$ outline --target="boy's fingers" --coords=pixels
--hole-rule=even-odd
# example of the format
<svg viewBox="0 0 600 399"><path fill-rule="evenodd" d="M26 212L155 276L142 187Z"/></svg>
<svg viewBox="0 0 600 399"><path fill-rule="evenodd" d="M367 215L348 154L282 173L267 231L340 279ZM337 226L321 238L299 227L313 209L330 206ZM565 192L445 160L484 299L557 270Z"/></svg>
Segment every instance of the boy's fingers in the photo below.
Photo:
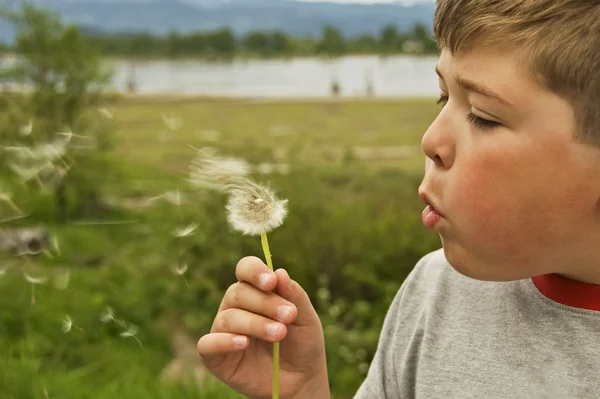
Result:
<svg viewBox="0 0 600 399"><path fill-rule="evenodd" d="M261 291L250 284L245 282L238 282L229 287L222 300L219 312L229 309L242 309L275 320L286 323L291 323L295 321L297 311L295 305L279 296L270 292Z"/></svg>
<svg viewBox="0 0 600 399"><path fill-rule="evenodd" d="M291 279L289 275L285 269L279 269L275 272L277 276L277 294L283 298L293 303L297 309L297 317L294 323L295 325L304 326L309 326L321 323L319 319L307 293L298 283Z"/></svg>
<svg viewBox="0 0 600 399"><path fill-rule="evenodd" d="M245 257L239 261L236 267L236 278L241 282L246 282L251 284L263 291L270 291L274 289L277 284L277 280L273 271L271 271L267 265L260 259L256 257Z"/></svg>
<svg viewBox="0 0 600 399"><path fill-rule="evenodd" d="M287 328L285 324L273 320L242 309L227 309L218 313L214 320L211 332L215 333L224 332L259 338L264 341L273 342L277 342L283 340L287 334Z"/></svg>
<svg viewBox="0 0 600 399"><path fill-rule="evenodd" d="M202 336L197 344L198 352L203 359L211 356L242 351L247 348L250 339L246 336L228 333L212 333Z"/></svg>

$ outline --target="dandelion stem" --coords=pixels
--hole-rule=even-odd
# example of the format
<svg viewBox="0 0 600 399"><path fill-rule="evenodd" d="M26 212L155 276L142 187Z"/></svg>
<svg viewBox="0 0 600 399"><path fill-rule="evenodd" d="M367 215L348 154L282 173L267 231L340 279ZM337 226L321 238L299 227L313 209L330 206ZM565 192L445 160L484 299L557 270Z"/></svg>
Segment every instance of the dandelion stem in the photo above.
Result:
<svg viewBox="0 0 600 399"><path fill-rule="evenodd" d="M273 345L273 368L272 391L272 399L279 399L279 347L280 343L276 341ZM267 235L264 231L261 235L261 241L263 250L266 260L268 267L272 270L274 270L269 247Z"/></svg>

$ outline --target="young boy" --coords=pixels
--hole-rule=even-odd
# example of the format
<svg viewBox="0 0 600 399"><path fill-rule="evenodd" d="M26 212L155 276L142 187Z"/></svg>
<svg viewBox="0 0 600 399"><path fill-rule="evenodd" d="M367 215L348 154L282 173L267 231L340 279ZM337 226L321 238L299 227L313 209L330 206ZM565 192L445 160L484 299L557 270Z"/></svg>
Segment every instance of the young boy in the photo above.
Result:
<svg viewBox="0 0 600 399"><path fill-rule="evenodd" d="M443 249L423 257L403 284L387 313L376 356L355 398L600 398L600 1L594 0L438 0L435 18L435 35L442 50L437 70L444 107L423 138L422 146L427 158L426 173L418 195L428 205L422 215L425 226L440 235ZM239 281L226 293L210 334L199 339L198 350L210 372L250 398L271 398L271 342L281 341L280 398L329 398L329 394L322 326L305 292L282 269L272 273L258 258L244 258L235 270ZM278 296L269 292L276 287Z"/></svg>

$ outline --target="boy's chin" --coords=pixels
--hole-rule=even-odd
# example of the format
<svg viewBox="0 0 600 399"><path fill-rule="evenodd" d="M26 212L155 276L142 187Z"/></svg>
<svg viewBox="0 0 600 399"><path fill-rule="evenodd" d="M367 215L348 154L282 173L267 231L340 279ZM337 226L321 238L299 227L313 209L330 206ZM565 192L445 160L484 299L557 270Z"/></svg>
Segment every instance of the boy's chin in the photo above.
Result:
<svg viewBox="0 0 600 399"><path fill-rule="evenodd" d="M490 281L503 282L519 280L525 278L525 276L520 276L515 273L510 273L510 267L493 262L486 261L475 256L466 249L462 247L446 242L442 241L444 254L447 261L452 267L456 271L463 276L482 281Z"/></svg>

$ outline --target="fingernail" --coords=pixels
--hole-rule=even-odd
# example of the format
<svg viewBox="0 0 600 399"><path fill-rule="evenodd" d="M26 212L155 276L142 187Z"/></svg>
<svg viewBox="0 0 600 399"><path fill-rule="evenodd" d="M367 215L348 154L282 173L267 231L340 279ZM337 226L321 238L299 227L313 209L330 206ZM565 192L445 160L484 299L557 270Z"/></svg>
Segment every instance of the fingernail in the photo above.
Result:
<svg viewBox="0 0 600 399"><path fill-rule="evenodd" d="M246 346L248 340L247 337L243 336L237 336L233 338L233 340L234 346L238 348L242 348Z"/></svg>
<svg viewBox="0 0 600 399"><path fill-rule="evenodd" d="M267 285L271 277L271 274L269 273L264 273L259 276L259 283L261 287L265 288Z"/></svg>
<svg viewBox="0 0 600 399"><path fill-rule="evenodd" d="M267 325L266 330L268 336L272 338L275 338L280 328L280 324L274 323Z"/></svg>
<svg viewBox="0 0 600 399"><path fill-rule="evenodd" d="M287 318L290 314L292 312L293 308L289 306L281 306L277 308L277 313L279 320L283 321L287 319Z"/></svg>

